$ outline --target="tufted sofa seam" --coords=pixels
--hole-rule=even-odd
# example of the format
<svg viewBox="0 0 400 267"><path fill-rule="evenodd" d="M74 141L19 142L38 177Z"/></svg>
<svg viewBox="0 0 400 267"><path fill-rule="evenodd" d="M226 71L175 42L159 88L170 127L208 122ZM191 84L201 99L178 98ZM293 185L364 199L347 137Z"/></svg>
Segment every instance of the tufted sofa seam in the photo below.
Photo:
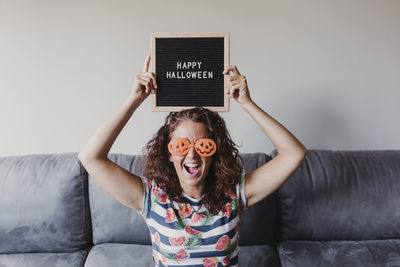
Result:
<svg viewBox="0 0 400 267"><path fill-rule="evenodd" d="M81 163L79 162L78 163L80 167L80 176L81 184L82 202L82 215L83 217L82 222L83 220L82 228L82 232L84 240L85 240L86 236L85 229L85 198L84 185L83 181L84 177L83 169ZM79 161L79 158L78 160Z"/></svg>
<svg viewBox="0 0 400 267"><path fill-rule="evenodd" d="M83 206L82 215L83 217L82 222L83 220L82 229L83 236L85 243L87 240L86 248L91 248L93 245L92 237L91 234L91 230L90 232L88 228L87 232L85 228L87 221L85 214L86 216L86 197L88 198L89 191L87 189L87 194L85 194L85 181L84 183L85 175L86 171L83 166L79 159L78 158L78 162L80 169L81 188L82 196L82 208ZM89 214L88 218L90 218L90 211ZM87 182L87 187L88 185L88 180ZM88 200L88 205L89 205L89 201ZM87 208L90 209L90 206ZM86 239L88 238L89 240Z"/></svg>
<svg viewBox="0 0 400 267"><path fill-rule="evenodd" d="M94 246L90 247L86 249L85 248L85 253L83 257L82 258L81 262L79 266L82 267L84 267L86 263L87 258L89 254L89 253L93 247Z"/></svg>
<svg viewBox="0 0 400 267"><path fill-rule="evenodd" d="M287 265L286 258L286 253L283 247L284 246L277 245L278 251L278 255L280 259L281 263L282 266L286 266ZM282 256L282 257L280 256L281 254Z"/></svg>

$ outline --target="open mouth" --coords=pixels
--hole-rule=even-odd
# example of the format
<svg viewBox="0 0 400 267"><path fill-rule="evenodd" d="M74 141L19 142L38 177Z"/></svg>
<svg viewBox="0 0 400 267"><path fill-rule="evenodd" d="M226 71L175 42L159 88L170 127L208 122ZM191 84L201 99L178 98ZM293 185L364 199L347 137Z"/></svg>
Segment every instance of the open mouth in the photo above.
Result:
<svg viewBox="0 0 400 267"><path fill-rule="evenodd" d="M200 164L186 163L185 162L184 167L186 171L190 176L194 176L198 174L200 170Z"/></svg>

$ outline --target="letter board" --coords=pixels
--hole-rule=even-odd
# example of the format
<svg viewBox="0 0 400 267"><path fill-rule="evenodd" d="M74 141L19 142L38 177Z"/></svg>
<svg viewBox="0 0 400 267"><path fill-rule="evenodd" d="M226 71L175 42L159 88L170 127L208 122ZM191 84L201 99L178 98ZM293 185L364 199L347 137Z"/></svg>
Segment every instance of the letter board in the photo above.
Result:
<svg viewBox="0 0 400 267"><path fill-rule="evenodd" d="M152 60L152 71L156 73L157 83L158 87L155 94L152 95L152 111L178 111L183 109L197 106L201 106L216 111L229 111L229 100L225 92L227 81L226 77L222 74L224 67L229 65L229 32L224 33L152 33L151 38Z"/></svg>

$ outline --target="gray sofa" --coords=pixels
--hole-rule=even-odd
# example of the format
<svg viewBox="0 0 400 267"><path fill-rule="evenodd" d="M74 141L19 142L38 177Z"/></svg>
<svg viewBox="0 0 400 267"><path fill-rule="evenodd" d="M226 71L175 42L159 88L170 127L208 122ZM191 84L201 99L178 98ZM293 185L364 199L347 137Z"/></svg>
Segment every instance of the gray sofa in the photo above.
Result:
<svg viewBox="0 0 400 267"><path fill-rule="evenodd" d="M400 151L389 150L361 151L343 151L309 150L305 160L288 181L277 191L244 212L240 227L239 266L400 266ZM138 213L124 206L109 196L90 178L78 159L76 153L12 156L0 158L0 266L84 266L89 267L152 266L152 251L148 229ZM143 166L140 156L120 154L109 154L110 159L128 170L140 174ZM247 173L276 156L275 149L270 156L262 153L243 154Z"/></svg>

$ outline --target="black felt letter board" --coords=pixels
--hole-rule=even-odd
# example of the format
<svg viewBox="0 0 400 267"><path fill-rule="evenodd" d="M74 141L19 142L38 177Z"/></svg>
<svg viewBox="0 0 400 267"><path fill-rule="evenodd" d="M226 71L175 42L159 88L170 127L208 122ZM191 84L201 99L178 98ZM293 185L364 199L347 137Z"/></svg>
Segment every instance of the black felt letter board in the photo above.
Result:
<svg viewBox="0 0 400 267"><path fill-rule="evenodd" d="M153 100L153 110L158 111L175 111L190 107L201 106L220 111L227 111L227 103L224 91L224 76L222 73L226 60L226 36L193 37L179 37L179 35L172 37L158 37L155 33L153 42L152 53L155 58L153 64L155 71L158 85L157 92Z"/></svg>

